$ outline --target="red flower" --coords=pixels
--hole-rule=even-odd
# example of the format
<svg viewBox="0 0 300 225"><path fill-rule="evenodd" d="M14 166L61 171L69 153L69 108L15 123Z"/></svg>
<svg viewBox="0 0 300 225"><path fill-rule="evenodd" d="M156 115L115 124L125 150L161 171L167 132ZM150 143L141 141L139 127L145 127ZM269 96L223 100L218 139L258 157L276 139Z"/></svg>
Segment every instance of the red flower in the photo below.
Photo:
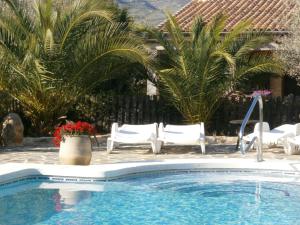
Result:
<svg viewBox="0 0 300 225"><path fill-rule="evenodd" d="M62 139L62 136L67 135L94 135L95 133L95 127L92 125L86 122L79 121L75 123L71 122L70 122L65 125L59 126L61 127L56 127L53 135L54 137L53 141L55 145L55 146L59 147Z"/></svg>

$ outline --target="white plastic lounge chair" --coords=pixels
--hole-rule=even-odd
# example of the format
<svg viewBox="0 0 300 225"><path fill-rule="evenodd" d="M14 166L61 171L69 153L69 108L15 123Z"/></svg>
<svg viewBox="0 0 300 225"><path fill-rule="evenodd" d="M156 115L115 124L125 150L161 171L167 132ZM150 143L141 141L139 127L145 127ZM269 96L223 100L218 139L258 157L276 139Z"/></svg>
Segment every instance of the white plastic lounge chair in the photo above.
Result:
<svg viewBox="0 0 300 225"><path fill-rule="evenodd" d="M134 144L141 144L150 143L154 154L159 153L160 148L158 148L157 141L157 123L144 125L133 125L125 124L120 127L119 128L118 123L113 123L112 126L111 133L111 137L107 139L107 152L110 153L113 151L114 147L121 143Z"/></svg>
<svg viewBox="0 0 300 225"><path fill-rule="evenodd" d="M167 125L164 127L162 123L160 123L159 128L159 135L158 140L161 144L172 145L200 145L203 155L205 152L205 138L204 123L197 124L191 125Z"/></svg>
<svg viewBox="0 0 300 225"><path fill-rule="evenodd" d="M300 134L300 124L294 124L296 125L289 124L285 124L277 127L271 130L269 125L267 122L263 122L263 145L268 145L266 146L273 145L283 145L285 149L286 147L287 149L287 142L286 142L288 137L294 137ZM243 140L247 142L251 142L252 141L254 137L258 137L259 133L259 123L256 123L254 128L254 132L246 136L245 136Z"/></svg>
<svg viewBox="0 0 300 225"><path fill-rule="evenodd" d="M285 153L289 155L296 155L300 154L300 136L298 136L291 138L287 138L287 147L285 149Z"/></svg>
<svg viewBox="0 0 300 225"><path fill-rule="evenodd" d="M300 155L300 137L299 135L295 137L288 137L286 143L286 148L284 150L286 154L291 155Z"/></svg>

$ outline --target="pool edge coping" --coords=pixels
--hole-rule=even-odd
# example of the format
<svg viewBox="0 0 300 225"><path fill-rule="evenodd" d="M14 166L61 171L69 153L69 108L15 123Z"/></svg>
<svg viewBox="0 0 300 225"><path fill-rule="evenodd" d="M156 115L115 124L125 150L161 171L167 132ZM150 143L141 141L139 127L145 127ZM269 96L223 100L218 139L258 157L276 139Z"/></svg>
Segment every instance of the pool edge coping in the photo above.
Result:
<svg viewBox="0 0 300 225"><path fill-rule="evenodd" d="M66 178L74 179L73 182L82 182L105 181L117 179L134 175L149 173L154 173L170 171L238 171L242 172L253 171L268 171L272 173L291 175L296 175L300 177L300 161L292 160L269 160L259 163L252 159L244 159L238 158L236 159L182 159L157 161L139 162L128 162L109 164L82 166L60 165L35 164L19 163L9 163L0 165L0 185L13 182L31 177L39 177L62 178L63 183L64 182L63 178L68 179Z"/></svg>

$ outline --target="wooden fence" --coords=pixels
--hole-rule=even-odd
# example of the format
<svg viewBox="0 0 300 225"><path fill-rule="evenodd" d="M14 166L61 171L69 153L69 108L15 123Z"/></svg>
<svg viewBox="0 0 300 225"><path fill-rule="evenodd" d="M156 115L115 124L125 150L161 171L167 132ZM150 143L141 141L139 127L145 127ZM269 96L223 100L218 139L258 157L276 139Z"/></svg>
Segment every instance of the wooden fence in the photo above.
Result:
<svg viewBox="0 0 300 225"><path fill-rule="evenodd" d="M86 100L84 106L94 110L88 116L84 116L80 119L91 119L91 121L97 124L100 130L108 132L112 122L135 124L143 124L157 122L180 124L184 124L185 122L179 112L165 101L156 97L151 99L146 96L119 96L117 97L111 97L107 102L100 104L101 100L94 100L94 103L89 103ZM251 98L246 98L236 97L238 98L225 99L215 113L210 121L206 123L206 129L209 134L214 134L235 135L238 125L231 124L230 121L243 119L251 103ZM268 121L273 128L283 123L293 123L300 122L299 116L300 114L300 96L289 95L283 98L264 98L264 121ZM253 112L252 120L258 119L258 109ZM249 129L253 129L250 125Z"/></svg>
<svg viewBox="0 0 300 225"><path fill-rule="evenodd" d="M104 98L100 96L89 98L85 98L82 102L82 107L78 107L77 112L84 112L80 117L80 119L85 120L89 120L97 125L99 129L105 132L109 131L112 123L117 122L120 124L128 123L129 124L144 124L157 122L172 123L182 123L183 121L182 117L175 108L168 104L164 101L156 97L151 98L147 96L122 96L108 97Z"/></svg>
<svg viewBox="0 0 300 225"><path fill-rule="evenodd" d="M152 98L145 96L95 96L91 97L86 97L77 105L73 111L69 113L68 118L72 120L82 120L89 121L95 124L100 132L109 132L112 122L135 124L143 124L157 122L161 122L175 124L183 124L185 122L179 112L165 101L156 97ZM243 119L251 103L251 99L236 97L238 98L227 99L223 101L219 108L215 113L210 121L205 124L206 130L208 134L229 135L235 135L238 125L231 124L230 121ZM283 98L264 98L264 121L268 121L272 127L285 123L293 123L300 122L300 96L289 95ZM30 129L30 119L24 117L20 106L16 101L11 101L9 105L6 101L5 110L0 111L0 118L9 112L14 111L21 114L28 129ZM258 119L258 108L253 114L252 119Z"/></svg>
<svg viewBox="0 0 300 225"><path fill-rule="evenodd" d="M221 105L211 120L208 129L211 132L216 132L217 134L234 135L236 132L237 127L231 124L230 121L235 120L242 120L251 104L251 99L247 98L241 98L237 99L226 99ZM285 123L295 123L300 122L300 96L289 95L282 98L264 98L264 120L270 123L271 128L278 126ZM251 119L258 120L258 115L259 111L257 105L257 109L253 113ZM253 127L250 126L251 130Z"/></svg>

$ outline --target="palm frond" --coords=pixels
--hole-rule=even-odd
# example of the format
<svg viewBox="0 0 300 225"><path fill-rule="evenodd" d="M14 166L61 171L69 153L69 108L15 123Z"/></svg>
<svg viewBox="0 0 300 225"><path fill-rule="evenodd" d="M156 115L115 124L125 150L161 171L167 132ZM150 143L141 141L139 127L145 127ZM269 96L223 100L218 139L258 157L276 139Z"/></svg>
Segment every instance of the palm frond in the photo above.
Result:
<svg viewBox="0 0 300 225"><path fill-rule="evenodd" d="M205 23L203 19L201 18L203 17L198 17L194 20L191 31L192 38L192 42L194 46L195 44L199 38L202 31L205 25Z"/></svg>
<svg viewBox="0 0 300 225"><path fill-rule="evenodd" d="M215 111L224 96L246 78L253 75L266 73L273 74L280 74L282 70L281 64L275 58L268 55L255 53L258 49L270 41L270 38L260 33L253 33L249 32L251 22L242 22L235 27L229 32L224 35L224 30L226 26L227 17L219 13L211 22L204 24L201 18L197 18L192 28L190 37L184 37L184 32L180 30L178 23L174 17L168 15L168 21L165 27L169 35L164 35L160 32L157 36L160 43L165 49L167 53L162 57L158 59L164 62L161 62L157 72L159 79L161 91L174 105L188 122L194 123L208 120Z"/></svg>
<svg viewBox="0 0 300 225"><path fill-rule="evenodd" d="M31 0L26 6L20 0L1 0L9 9L0 15L0 88L19 101L24 108L26 115L30 117L35 127L43 132L49 131L55 123L56 119L66 113L73 105L78 97L83 93L91 93L95 85L112 78L116 74L121 74L114 71L117 67L123 68L132 64L145 65L150 65L150 60L141 40L131 29L127 20L122 23L118 22L120 12L111 1L85 0L67 1L67 5L59 4L55 1L49 0L37 0L35 5ZM122 20L126 20L123 14Z"/></svg>

